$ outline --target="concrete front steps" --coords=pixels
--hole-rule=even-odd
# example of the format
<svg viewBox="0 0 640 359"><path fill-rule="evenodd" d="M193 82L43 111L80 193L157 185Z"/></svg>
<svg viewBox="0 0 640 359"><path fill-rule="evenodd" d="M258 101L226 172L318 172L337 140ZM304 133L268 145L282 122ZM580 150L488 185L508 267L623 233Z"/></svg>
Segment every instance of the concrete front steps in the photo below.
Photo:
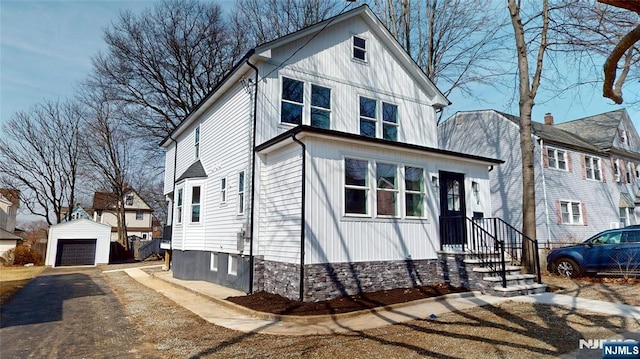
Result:
<svg viewBox="0 0 640 359"><path fill-rule="evenodd" d="M523 274L521 266L508 265L505 267L506 277L506 287L502 287L502 281L499 270L495 270L491 268L484 266L483 261L472 257L464 259L465 265L472 267L472 271L476 284L483 293L501 297L511 297L516 296L542 293L546 292L547 284L540 284L535 282L535 275L531 274Z"/></svg>

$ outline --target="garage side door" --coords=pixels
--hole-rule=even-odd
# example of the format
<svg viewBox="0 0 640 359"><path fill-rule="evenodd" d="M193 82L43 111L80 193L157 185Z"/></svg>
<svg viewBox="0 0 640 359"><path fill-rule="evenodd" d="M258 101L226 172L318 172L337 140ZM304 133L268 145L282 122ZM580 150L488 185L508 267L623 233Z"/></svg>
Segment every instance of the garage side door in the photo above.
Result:
<svg viewBox="0 0 640 359"><path fill-rule="evenodd" d="M59 239L57 244L56 261L55 266L95 265L96 245L97 239Z"/></svg>

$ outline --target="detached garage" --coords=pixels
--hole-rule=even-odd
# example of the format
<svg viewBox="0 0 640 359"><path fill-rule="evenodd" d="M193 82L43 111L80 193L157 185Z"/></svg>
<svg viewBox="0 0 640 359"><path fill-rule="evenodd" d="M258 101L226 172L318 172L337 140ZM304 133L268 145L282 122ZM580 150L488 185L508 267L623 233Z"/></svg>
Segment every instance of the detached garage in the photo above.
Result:
<svg viewBox="0 0 640 359"><path fill-rule="evenodd" d="M77 219L50 227L49 232L47 248L47 252L45 264L55 267L60 266L93 265L104 263L108 263L109 259L111 226L99 223L86 219Z"/></svg>

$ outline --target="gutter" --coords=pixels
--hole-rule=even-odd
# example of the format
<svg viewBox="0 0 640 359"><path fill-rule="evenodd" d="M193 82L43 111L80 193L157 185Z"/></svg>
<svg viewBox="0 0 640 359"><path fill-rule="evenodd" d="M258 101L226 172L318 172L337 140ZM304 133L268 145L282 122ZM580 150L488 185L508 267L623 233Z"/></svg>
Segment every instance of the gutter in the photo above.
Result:
<svg viewBox="0 0 640 359"><path fill-rule="evenodd" d="M256 171L255 167L256 151L256 140L257 108L257 102L258 88L259 72L258 68L249 62L249 58L246 58L246 64L255 70L255 87L254 92L253 115L252 144L252 152L251 167L252 171L251 180L251 192L250 196L251 208L249 228L250 238L249 269L249 292L250 294L254 292L254 257L253 253L254 243L254 235L255 203L255 183Z"/></svg>
<svg viewBox="0 0 640 359"><path fill-rule="evenodd" d="M299 301L302 302L304 293L304 268L305 260L304 262L305 254L305 230L306 218L305 214L306 200L306 145L297 138L295 137L296 133L295 132L291 134L292 140L299 144L302 148L302 179L301 190L302 194L301 203L301 226L300 230L301 234L300 243L300 252L301 256L300 261L300 271L299 294Z"/></svg>

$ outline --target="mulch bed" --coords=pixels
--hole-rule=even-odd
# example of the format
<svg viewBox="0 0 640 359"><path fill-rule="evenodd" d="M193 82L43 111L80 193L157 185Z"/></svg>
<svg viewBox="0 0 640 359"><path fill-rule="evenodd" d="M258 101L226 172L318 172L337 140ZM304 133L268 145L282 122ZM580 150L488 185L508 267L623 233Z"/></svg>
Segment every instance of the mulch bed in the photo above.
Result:
<svg viewBox="0 0 640 359"><path fill-rule="evenodd" d="M285 315L295 315L302 316L335 314L370 309L427 298L435 297L453 293L467 292L469 289L440 285L422 286L410 288L403 288L360 294L337 298L331 300L315 302L301 302L285 298L279 295L265 292L259 292L245 296L226 298L230 301L257 311Z"/></svg>

